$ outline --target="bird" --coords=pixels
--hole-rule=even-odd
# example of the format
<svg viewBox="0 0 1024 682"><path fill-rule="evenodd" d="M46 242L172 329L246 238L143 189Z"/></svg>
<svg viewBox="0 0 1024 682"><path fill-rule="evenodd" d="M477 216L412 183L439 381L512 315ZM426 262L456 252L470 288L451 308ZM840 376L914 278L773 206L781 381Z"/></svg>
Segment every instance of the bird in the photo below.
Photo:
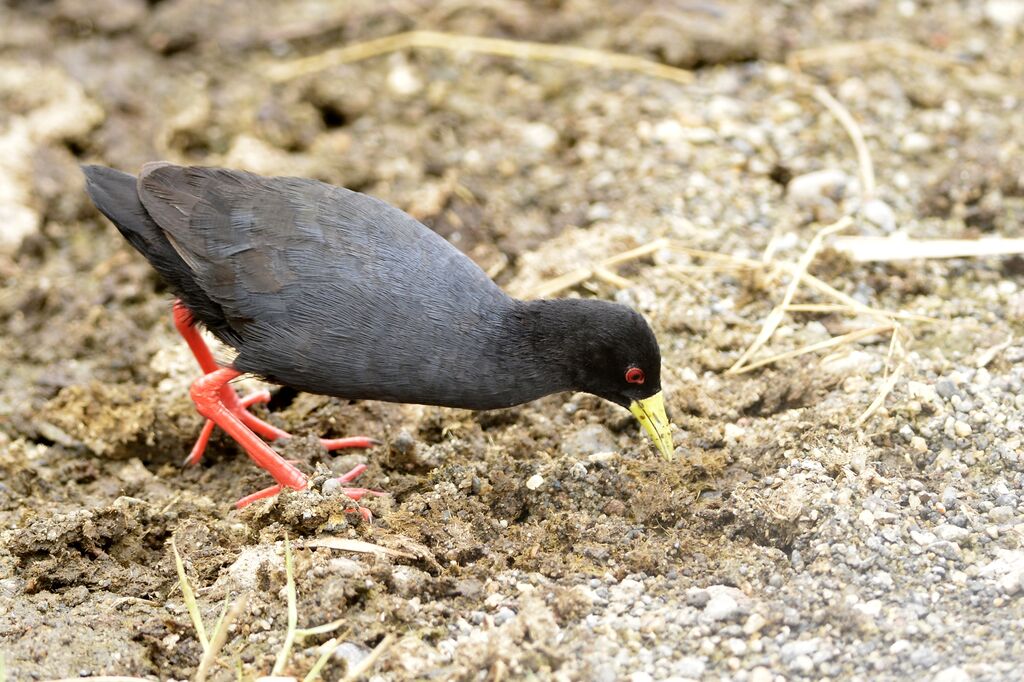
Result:
<svg viewBox="0 0 1024 682"><path fill-rule="evenodd" d="M394 206L368 195L312 179L262 176L239 170L154 162L145 164L136 176L101 165L82 165L89 198L152 267L175 296L173 320L203 371L189 389L198 412L207 420L185 464L197 464L215 425L222 428L276 483L237 501L237 507L277 494L285 488L305 490L310 479L266 443L292 435L250 414L247 407L270 399L266 391L241 398L229 382L245 374L296 390L341 398L488 410L516 406L557 392L588 392L628 409L637 418L663 456L671 459L674 449L661 386L661 353L655 334L643 316L629 306L597 299L519 300L505 293L469 258L434 231ZM376 446L377 439L360 436L320 440L327 449ZM234 357L218 363L197 327L202 326L232 351ZM354 500L380 491L350 487L342 489ZM366 469L363 464L337 479L348 484Z"/></svg>

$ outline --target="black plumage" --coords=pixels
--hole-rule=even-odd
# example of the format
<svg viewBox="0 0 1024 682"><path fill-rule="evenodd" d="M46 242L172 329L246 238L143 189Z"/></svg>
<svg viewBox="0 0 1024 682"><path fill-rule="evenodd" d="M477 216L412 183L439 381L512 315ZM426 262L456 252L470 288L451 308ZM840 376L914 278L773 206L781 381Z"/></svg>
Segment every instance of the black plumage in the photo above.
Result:
<svg viewBox="0 0 1024 682"><path fill-rule="evenodd" d="M155 163L144 166L138 178L101 166L84 166L88 191L95 204L148 260L199 322L236 351L233 367L299 390L353 399L369 399L480 409L507 407L564 390L586 391L628 407L660 394L660 352L655 336L642 316L626 306L595 300L520 301L505 294L479 267L441 237L405 213L373 197L308 179L260 176L239 171Z"/></svg>

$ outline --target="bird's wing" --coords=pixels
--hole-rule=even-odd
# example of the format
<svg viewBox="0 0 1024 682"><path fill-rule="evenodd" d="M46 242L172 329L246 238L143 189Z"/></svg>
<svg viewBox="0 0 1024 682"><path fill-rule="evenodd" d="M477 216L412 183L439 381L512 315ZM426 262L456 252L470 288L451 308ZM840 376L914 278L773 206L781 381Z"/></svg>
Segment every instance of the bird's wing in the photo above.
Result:
<svg viewBox="0 0 1024 682"><path fill-rule="evenodd" d="M393 299L420 296L427 301L435 288L481 287L481 293L499 291L484 273L445 240L403 212L375 198L308 179L260 176L232 170L148 163L139 175L138 190L143 205L193 272L201 288L222 307L231 326L240 331L253 322L274 326L296 326L309 314L309 298L323 300L325 290L349 315L386 307Z"/></svg>

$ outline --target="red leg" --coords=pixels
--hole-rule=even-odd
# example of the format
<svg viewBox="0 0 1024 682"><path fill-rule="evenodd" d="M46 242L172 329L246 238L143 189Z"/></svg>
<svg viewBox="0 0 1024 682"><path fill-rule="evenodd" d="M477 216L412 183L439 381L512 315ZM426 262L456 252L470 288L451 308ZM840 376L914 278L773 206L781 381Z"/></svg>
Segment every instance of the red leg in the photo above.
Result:
<svg viewBox="0 0 1024 682"><path fill-rule="evenodd" d="M270 401L270 393L263 389L241 399L229 382L241 374L235 370L220 367L196 326L191 313L179 299L174 305L173 316L175 326L190 348L205 375L193 383L192 396L200 413L208 418L194 446L185 461L185 465L197 464L205 450L215 425L220 426L239 443L251 458L274 477L279 483L241 499L235 505L241 508L259 499L275 496L285 486L297 489L306 488L306 478L300 471L259 439L257 434L268 440L290 438L291 434L249 413L247 408L256 403ZM381 443L375 439L364 437L333 438L319 440L328 451L352 447L370 447ZM386 493L363 488L344 488L343 492L356 501L366 494L381 495ZM350 482L366 470L366 465L360 465L338 479L342 483ZM349 511L357 511L369 520L369 511L361 507Z"/></svg>
<svg viewBox="0 0 1024 682"><path fill-rule="evenodd" d="M223 403L223 389L228 386L228 382L240 375L236 369L222 368L201 377L192 384L191 396L199 412L219 426L233 438L260 467L268 471L279 484L298 490L305 489L307 481L305 475L275 452L251 430Z"/></svg>

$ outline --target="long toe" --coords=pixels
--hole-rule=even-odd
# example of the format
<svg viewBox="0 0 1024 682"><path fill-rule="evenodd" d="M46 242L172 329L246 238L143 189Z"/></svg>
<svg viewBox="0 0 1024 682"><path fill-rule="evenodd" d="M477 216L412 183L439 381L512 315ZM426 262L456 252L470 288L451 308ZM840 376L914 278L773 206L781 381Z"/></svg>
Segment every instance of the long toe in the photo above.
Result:
<svg viewBox="0 0 1024 682"><path fill-rule="evenodd" d="M321 438L320 441L323 447L329 451L332 451L345 448L367 448L383 444L378 440L373 438L362 436L357 436L353 437L348 437L331 439Z"/></svg>

